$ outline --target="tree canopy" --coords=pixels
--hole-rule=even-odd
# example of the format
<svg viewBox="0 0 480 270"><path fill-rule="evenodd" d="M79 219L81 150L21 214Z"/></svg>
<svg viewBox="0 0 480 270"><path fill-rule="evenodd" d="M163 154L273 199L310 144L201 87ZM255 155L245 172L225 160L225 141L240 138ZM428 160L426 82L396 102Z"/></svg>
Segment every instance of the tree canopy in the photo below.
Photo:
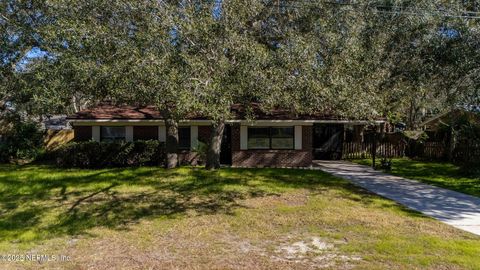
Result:
<svg viewBox="0 0 480 270"><path fill-rule="evenodd" d="M231 104L258 102L266 109L279 106L291 109L293 113L324 112L350 118L370 119L389 115L393 120L405 122L414 129L426 111L439 112L454 107L480 103L480 5L475 1L369 1L199 0L135 0L106 1L102 0L45 1L5 0L0 3L0 58L0 113L9 109L36 116L60 112L70 113L105 100L121 103L156 106L167 118L170 152L176 152L178 120L191 113L201 113L211 118L221 128L221 122L228 118Z"/></svg>

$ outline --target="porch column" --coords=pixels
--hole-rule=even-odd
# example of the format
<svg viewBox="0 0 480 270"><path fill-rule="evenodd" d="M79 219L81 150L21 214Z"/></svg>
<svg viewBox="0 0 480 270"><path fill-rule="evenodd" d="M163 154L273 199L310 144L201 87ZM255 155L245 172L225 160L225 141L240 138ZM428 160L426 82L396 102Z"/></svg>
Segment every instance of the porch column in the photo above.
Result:
<svg viewBox="0 0 480 270"><path fill-rule="evenodd" d="M166 142L166 129L165 125L161 125L159 126L158 127L158 140L161 142Z"/></svg>
<svg viewBox="0 0 480 270"><path fill-rule="evenodd" d="M190 136L191 144L190 142L191 148L191 150L197 149L198 147L198 126L191 126L190 129Z"/></svg>
<svg viewBox="0 0 480 270"><path fill-rule="evenodd" d="M302 148L302 126L295 126L294 129L295 147L294 146L295 150L301 150Z"/></svg>
<svg viewBox="0 0 480 270"><path fill-rule="evenodd" d="M240 127L240 150L247 150L248 148L248 127L243 125L241 126Z"/></svg>

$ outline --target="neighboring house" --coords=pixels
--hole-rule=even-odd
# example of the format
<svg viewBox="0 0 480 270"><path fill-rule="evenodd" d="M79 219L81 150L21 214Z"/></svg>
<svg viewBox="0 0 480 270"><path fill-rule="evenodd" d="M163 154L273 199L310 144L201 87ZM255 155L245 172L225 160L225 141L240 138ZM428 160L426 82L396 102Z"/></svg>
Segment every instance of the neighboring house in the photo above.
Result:
<svg viewBox="0 0 480 270"><path fill-rule="evenodd" d="M42 122L42 127L47 130L58 130L71 129L68 125L67 116L65 115L50 115L52 116L47 116Z"/></svg>
<svg viewBox="0 0 480 270"><path fill-rule="evenodd" d="M232 106L232 112L233 118L227 121L222 144L221 163L241 167L299 167L310 166L313 159L324 159L341 158L341 148L344 140L363 140L363 134L367 126L376 125L378 129L385 123L383 119L372 121L341 119L335 116L323 115L293 115L285 110L274 110L267 113L260 110L259 105L253 104L250 114L254 120L247 120L245 109L239 105ZM166 141L166 130L163 117L153 106L142 107L102 105L97 107L79 112L67 118L73 127L76 141L110 141L123 140L127 141L142 140L153 140ZM211 121L201 116L191 116L179 122L179 158L181 163L187 163L196 164L198 155L194 152L200 141L208 143L211 131Z"/></svg>
<svg viewBox="0 0 480 270"><path fill-rule="evenodd" d="M428 141L435 141L440 142L444 141L449 140L450 132L450 125L456 121L462 118L467 118L471 121L480 124L480 120L479 111L480 106L469 106L468 110L463 108L458 108L451 110L445 112L434 116L421 123L420 126L425 132L428 136Z"/></svg>
<svg viewBox="0 0 480 270"><path fill-rule="evenodd" d="M67 119L67 115L49 115L44 118L41 122L42 129L45 129L44 146L48 149L53 149L57 147L72 141L74 136L73 131L69 125Z"/></svg>
<svg viewBox="0 0 480 270"><path fill-rule="evenodd" d="M461 162L477 160L480 158L480 146L476 140L478 135L461 135L459 128L467 123L480 126L480 115L479 106L467 106L453 109L449 111L439 114L431 118L420 124L420 126L427 136L424 143L419 148L414 150L416 155L425 158L443 159L455 162ZM472 132L476 129L466 129ZM453 126L456 131L452 130Z"/></svg>

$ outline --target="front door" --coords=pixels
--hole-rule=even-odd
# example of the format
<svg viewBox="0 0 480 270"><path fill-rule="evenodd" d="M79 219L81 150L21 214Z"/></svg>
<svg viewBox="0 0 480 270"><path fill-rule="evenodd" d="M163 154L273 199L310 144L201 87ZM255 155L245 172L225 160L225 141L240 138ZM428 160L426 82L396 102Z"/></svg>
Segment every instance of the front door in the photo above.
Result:
<svg viewBox="0 0 480 270"><path fill-rule="evenodd" d="M224 165L231 165L232 163L231 142L231 126L227 124L225 126L221 146L220 159L220 163Z"/></svg>
<svg viewBox="0 0 480 270"><path fill-rule="evenodd" d="M314 159L325 160L334 160L341 159L342 155L342 149L344 133L344 128L343 124L316 124L313 128L314 133L313 142L313 151Z"/></svg>

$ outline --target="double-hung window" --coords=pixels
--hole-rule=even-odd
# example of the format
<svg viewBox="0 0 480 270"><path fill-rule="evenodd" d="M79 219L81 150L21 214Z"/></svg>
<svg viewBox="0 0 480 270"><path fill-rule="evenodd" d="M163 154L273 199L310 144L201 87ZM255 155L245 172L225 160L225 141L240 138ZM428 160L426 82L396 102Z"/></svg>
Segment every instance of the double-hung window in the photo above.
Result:
<svg viewBox="0 0 480 270"><path fill-rule="evenodd" d="M294 149L294 127L248 127L248 149Z"/></svg>
<svg viewBox="0 0 480 270"><path fill-rule="evenodd" d="M102 126L100 131L101 137L101 141L125 141L126 134L124 126Z"/></svg>

